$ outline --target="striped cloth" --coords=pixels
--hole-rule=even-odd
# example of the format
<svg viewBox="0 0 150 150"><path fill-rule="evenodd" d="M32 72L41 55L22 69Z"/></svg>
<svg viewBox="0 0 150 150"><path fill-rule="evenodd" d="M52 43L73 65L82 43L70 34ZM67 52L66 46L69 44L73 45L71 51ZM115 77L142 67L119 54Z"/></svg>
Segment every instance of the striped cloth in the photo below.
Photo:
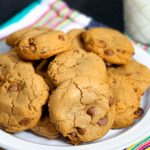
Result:
<svg viewBox="0 0 150 150"><path fill-rule="evenodd" d="M66 4L66 3L60 0L37 0L31 4L26 8L23 10L18 14L2 25L0 27L0 38L1 40L5 39L5 37L14 32L20 29L25 28L32 26L47 26L51 28L56 29L62 30L66 32L71 29L76 28L85 28L99 26L104 26L104 25L100 23L95 21L91 18L82 14L77 11L70 9ZM138 143L126 149L129 150L143 150L148 149L150 150L150 136L149 136ZM143 45L142 44L135 41L132 42L146 51L150 54L150 47Z"/></svg>
<svg viewBox="0 0 150 150"><path fill-rule="evenodd" d="M150 150L150 136L148 136L148 137L144 139L138 143L133 145L126 149L127 150Z"/></svg>

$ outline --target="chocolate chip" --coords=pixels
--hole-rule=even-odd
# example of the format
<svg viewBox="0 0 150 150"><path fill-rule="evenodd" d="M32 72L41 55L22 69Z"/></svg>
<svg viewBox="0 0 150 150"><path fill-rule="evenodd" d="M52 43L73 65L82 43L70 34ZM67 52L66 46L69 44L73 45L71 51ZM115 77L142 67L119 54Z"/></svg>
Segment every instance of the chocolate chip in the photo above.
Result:
<svg viewBox="0 0 150 150"><path fill-rule="evenodd" d="M109 103L110 108L114 103L115 102L114 98L110 96Z"/></svg>
<svg viewBox="0 0 150 150"><path fill-rule="evenodd" d="M114 55L114 54L113 50L109 49L107 50L105 50L104 53L105 55L110 56Z"/></svg>
<svg viewBox="0 0 150 150"><path fill-rule="evenodd" d="M118 52L125 53L126 51L122 49L116 49Z"/></svg>
<svg viewBox="0 0 150 150"><path fill-rule="evenodd" d="M75 131L73 132L72 133L71 131L70 136L73 138L77 137L77 135Z"/></svg>
<svg viewBox="0 0 150 150"><path fill-rule="evenodd" d="M34 42L35 41L31 38L29 39L29 43L32 45Z"/></svg>
<svg viewBox="0 0 150 150"><path fill-rule="evenodd" d="M136 88L134 88L134 91L137 92L139 90Z"/></svg>
<svg viewBox="0 0 150 150"><path fill-rule="evenodd" d="M86 130L87 129L78 127L76 128L79 134L84 135L86 131Z"/></svg>
<svg viewBox="0 0 150 150"><path fill-rule="evenodd" d="M113 82L115 84L118 82L114 79Z"/></svg>
<svg viewBox="0 0 150 150"><path fill-rule="evenodd" d="M8 91L11 92L15 92L19 91L19 85L16 83L12 83L9 87Z"/></svg>
<svg viewBox="0 0 150 150"><path fill-rule="evenodd" d="M29 118L24 118L18 123L23 126L24 126L28 125L31 121L31 119Z"/></svg>
<svg viewBox="0 0 150 150"><path fill-rule="evenodd" d="M129 73L125 73L126 76L131 76L133 74Z"/></svg>
<svg viewBox="0 0 150 150"><path fill-rule="evenodd" d="M96 110L95 106L91 106L87 111L87 114L93 116L95 115L96 111Z"/></svg>
<svg viewBox="0 0 150 150"><path fill-rule="evenodd" d="M144 113L144 111L140 106L134 113L138 118L142 116Z"/></svg>
<svg viewBox="0 0 150 150"><path fill-rule="evenodd" d="M65 39L63 35L59 35L58 37L61 41L65 41Z"/></svg>
<svg viewBox="0 0 150 150"><path fill-rule="evenodd" d="M106 48L107 45L106 45L105 41L101 40L99 42L99 47L104 48Z"/></svg>
<svg viewBox="0 0 150 150"><path fill-rule="evenodd" d="M107 124L108 120L105 116L104 118L100 119L97 123L99 124L97 125L104 126Z"/></svg>

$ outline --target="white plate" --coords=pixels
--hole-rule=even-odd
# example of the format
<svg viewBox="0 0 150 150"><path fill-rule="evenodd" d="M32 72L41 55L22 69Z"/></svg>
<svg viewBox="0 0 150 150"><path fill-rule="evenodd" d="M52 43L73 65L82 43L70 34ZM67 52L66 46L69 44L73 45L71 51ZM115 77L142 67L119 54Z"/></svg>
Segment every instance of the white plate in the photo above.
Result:
<svg viewBox="0 0 150 150"><path fill-rule="evenodd" d="M141 104L145 111L145 114L143 118L139 120L132 126L126 129L114 130L109 131L103 138L97 141L90 143L77 146L73 146L66 143L63 139L50 140L35 135L30 132L23 132L15 134L9 134L1 130L0 131L0 146L12 150L80 150L85 150L89 149L96 150L100 149L107 150L111 150L123 149L129 147L129 146L147 136L150 131L150 127L149 123L150 113L149 106L150 108L150 88L145 94L142 99L142 104ZM135 47L136 53L134 57L136 60L150 68L150 56L145 52L139 48ZM9 48L8 46L3 43L0 43L0 52L5 52L10 49Z"/></svg>

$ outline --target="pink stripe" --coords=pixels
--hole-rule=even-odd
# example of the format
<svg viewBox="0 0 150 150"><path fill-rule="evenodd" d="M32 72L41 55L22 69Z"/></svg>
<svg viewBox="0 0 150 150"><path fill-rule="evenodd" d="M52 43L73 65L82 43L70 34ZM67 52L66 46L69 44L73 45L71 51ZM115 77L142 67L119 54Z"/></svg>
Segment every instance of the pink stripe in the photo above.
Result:
<svg viewBox="0 0 150 150"><path fill-rule="evenodd" d="M57 16L56 11L55 13L52 17L51 15L51 19L50 17L42 26L46 26L48 23L49 22Z"/></svg>
<svg viewBox="0 0 150 150"><path fill-rule="evenodd" d="M46 21L48 22L46 22L42 25L45 26L53 19L60 14L58 13L66 6L61 5L59 9L58 7L58 10L56 10L54 15L50 18Z"/></svg>
<svg viewBox="0 0 150 150"><path fill-rule="evenodd" d="M56 28L57 27L62 23L65 21L67 20L65 19L69 19L69 18L72 14L74 12L69 11L64 17L63 19L59 21L52 25L52 28Z"/></svg>
<svg viewBox="0 0 150 150"><path fill-rule="evenodd" d="M150 141L146 141L148 142L142 144L141 146L136 149L137 150L144 150L142 148L146 146L150 145Z"/></svg>
<svg viewBox="0 0 150 150"><path fill-rule="evenodd" d="M47 5L49 6L48 10L41 15L36 21L29 25L24 28L26 28L30 27L34 25L40 21L49 11L57 1L58 0L55 1L51 4Z"/></svg>
<svg viewBox="0 0 150 150"><path fill-rule="evenodd" d="M147 46L145 45L143 45L144 50L147 50Z"/></svg>

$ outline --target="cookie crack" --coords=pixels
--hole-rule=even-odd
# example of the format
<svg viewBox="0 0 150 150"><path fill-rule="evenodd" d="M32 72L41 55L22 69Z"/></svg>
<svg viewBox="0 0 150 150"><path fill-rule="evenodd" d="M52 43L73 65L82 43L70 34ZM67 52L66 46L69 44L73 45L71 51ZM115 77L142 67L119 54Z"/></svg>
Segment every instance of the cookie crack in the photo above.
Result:
<svg viewBox="0 0 150 150"><path fill-rule="evenodd" d="M65 86L67 87L64 87L65 90L62 94L60 98L59 104L63 98L63 97L67 92L69 88L70 83L71 85L72 80L72 78L69 83L67 83L69 84Z"/></svg>
<svg viewBox="0 0 150 150"><path fill-rule="evenodd" d="M32 110L31 108L35 109L34 110L34 111L38 112L35 106L32 104L33 100L33 99L30 98L29 94L27 94L28 100L29 100L28 105L29 110Z"/></svg>
<svg viewBox="0 0 150 150"><path fill-rule="evenodd" d="M15 69L20 62L18 59L18 62L13 62L15 63L13 67L13 70L15 70Z"/></svg>
<svg viewBox="0 0 150 150"><path fill-rule="evenodd" d="M80 94L80 100L79 100L81 104L85 106L85 105L82 101L83 97L83 93L79 86L74 82L72 82L74 86L75 84L75 87L79 90Z"/></svg>

